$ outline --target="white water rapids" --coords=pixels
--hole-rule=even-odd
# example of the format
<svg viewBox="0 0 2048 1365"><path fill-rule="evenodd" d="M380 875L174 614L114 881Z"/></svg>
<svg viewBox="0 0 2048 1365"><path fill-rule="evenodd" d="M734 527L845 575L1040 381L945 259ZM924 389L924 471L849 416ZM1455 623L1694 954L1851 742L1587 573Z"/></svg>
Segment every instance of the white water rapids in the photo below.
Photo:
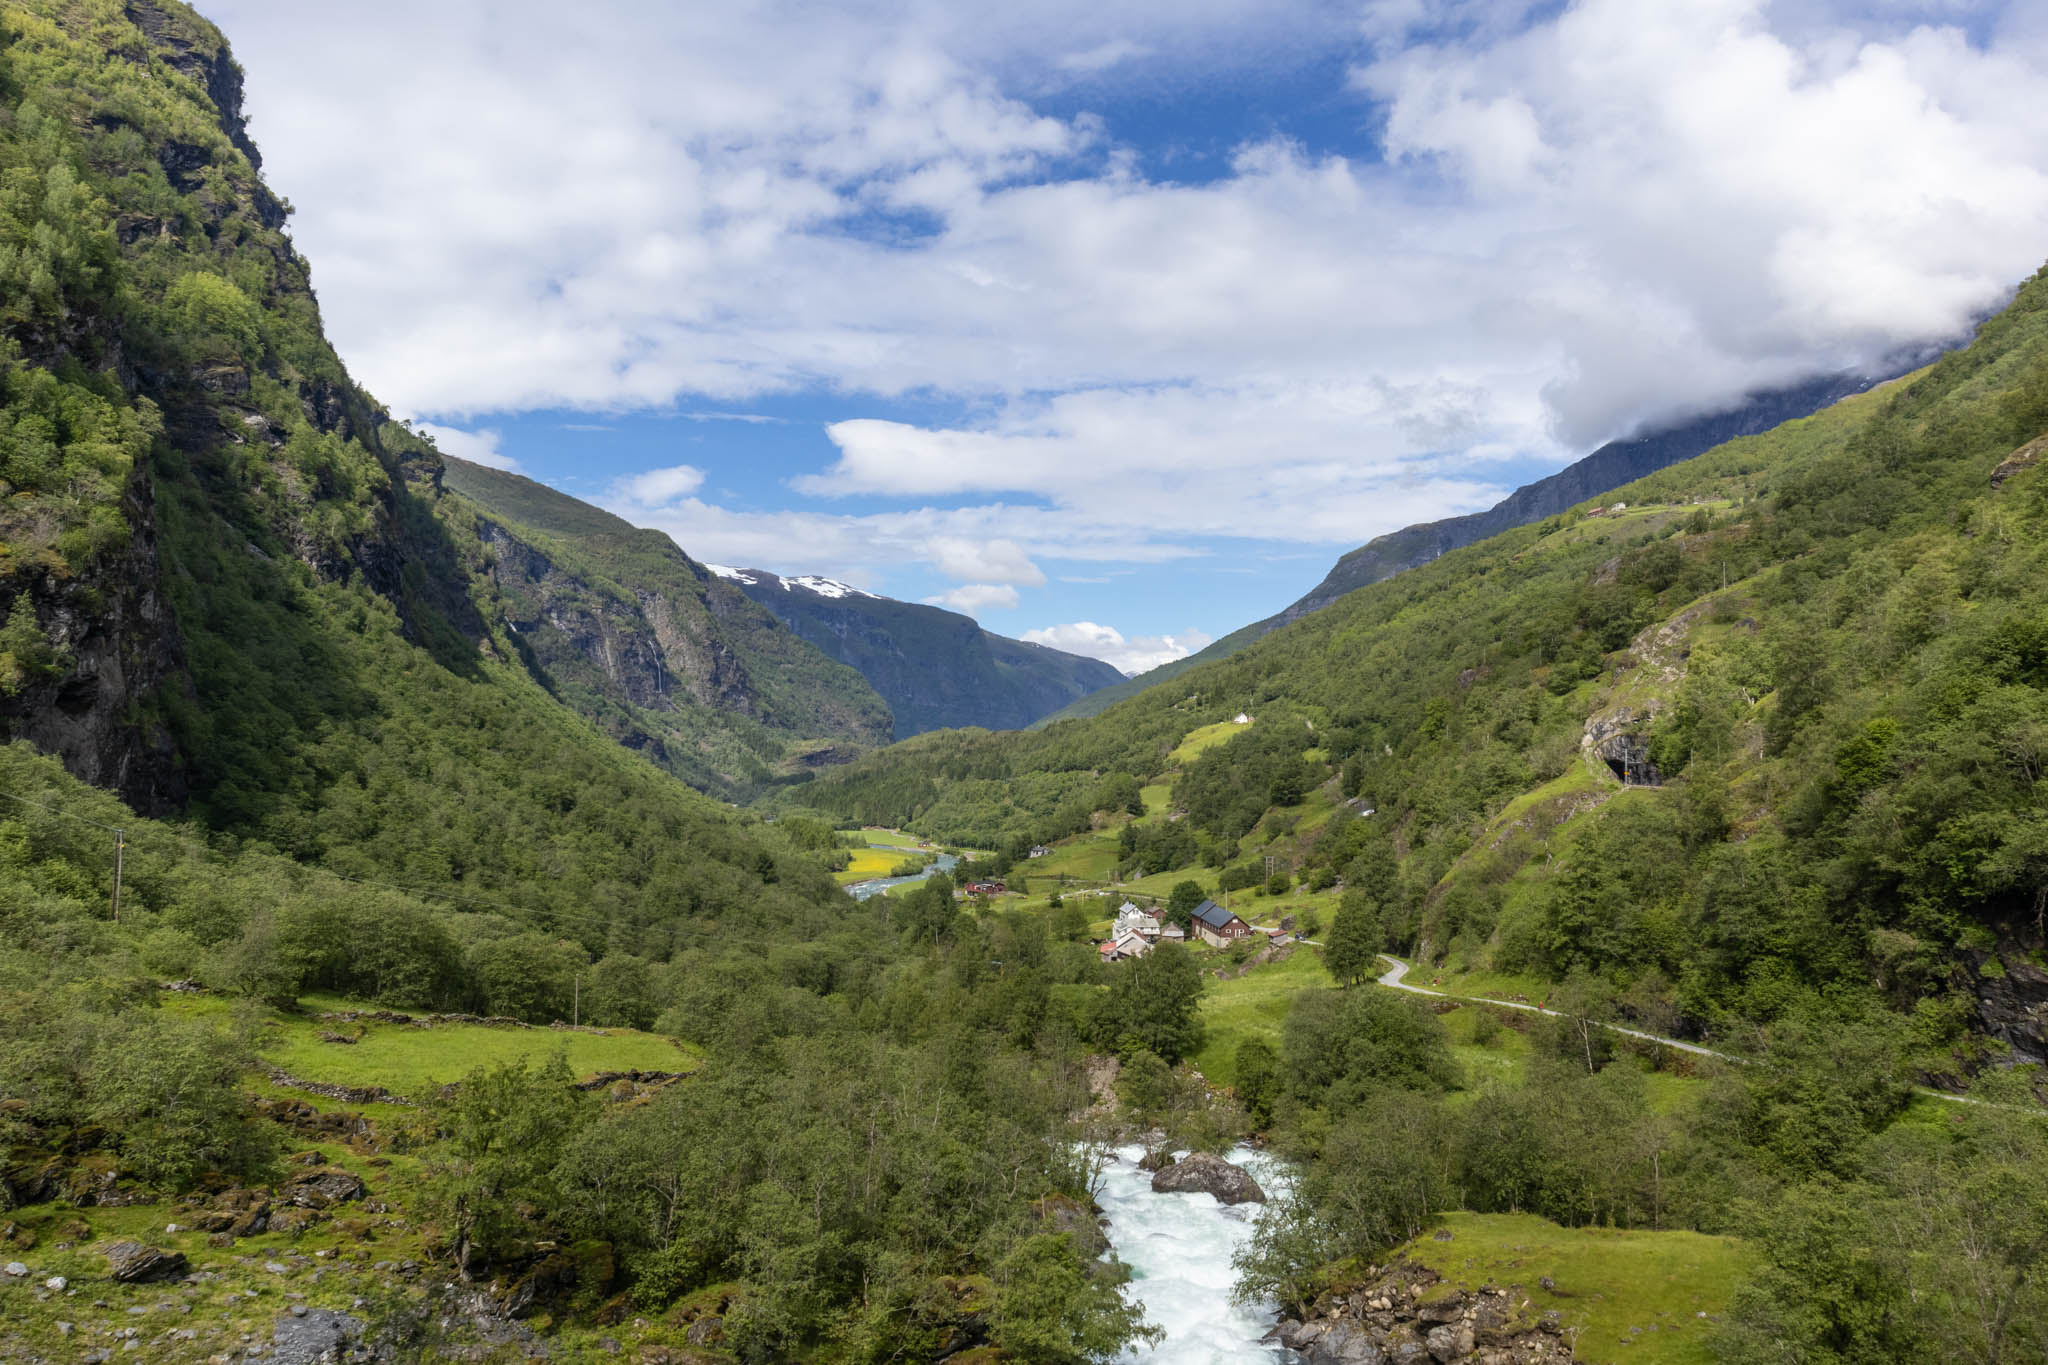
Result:
<svg viewBox="0 0 2048 1365"><path fill-rule="evenodd" d="M1145 1150L1131 1146L1117 1149L1103 1176L1098 1201L1108 1219L1107 1234L1118 1257L1132 1269L1126 1295L1143 1305L1148 1323L1165 1329L1166 1335L1156 1346L1140 1346L1122 1358L1123 1365L1268 1365L1297 1358L1275 1344L1260 1341L1278 1319L1275 1305L1237 1306L1230 1296L1236 1279L1231 1257L1249 1235L1264 1206L1250 1203L1228 1208L1206 1193L1154 1194L1150 1174L1137 1169ZM1227 1159L1249 1170L1271 1196L1284 1178L1275 1162L1253 1149L1238 1148Z"/></svg>

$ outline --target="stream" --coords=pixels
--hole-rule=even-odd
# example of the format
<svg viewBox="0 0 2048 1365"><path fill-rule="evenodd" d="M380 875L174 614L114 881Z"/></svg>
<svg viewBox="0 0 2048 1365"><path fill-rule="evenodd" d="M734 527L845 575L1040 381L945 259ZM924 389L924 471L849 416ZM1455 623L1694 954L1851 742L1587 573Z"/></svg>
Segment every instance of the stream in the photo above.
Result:
<svg viewBox="0 0 2048 1365"><path fill-rule="evenodd" d="M1133 1278L1125 1292L1144 1307L1147 1321L1168 1333L1156 1346L1141 1346L1122 1357L1122 1365L1266 1365L1299 1359L1292 1352L1260 1340L1278 1319L1275 1305L1241 1308L1232 1302L1234 1252L1249 1236L1263 1206L1249 1203L1228 1208L1208 1194L1157 1194L1150 1189L1151 1176L1136 1167L1145 1150L1135 1145L1116 1149L1112 1163L1105 1169L1097 1200L1108 1219L1107 1234L1117 1256L1131 1268ZM1277 1161L1251 1148L1235 1148L1226 1159L1249 1170L1270 1195L1285 1181Z"/></svg>
<svg viewBox="0 0 2048 1365"><path fill-rule="evenodd" d="M851 884L844 889L857 900L865 900L885 892L891 888L920 881L940 872L950 872L957 864L957 858L953 854L940 853L935 861L916 876L874 879ZM876 847L902 853L906 858L920 855L924 850L890 845L876 845Z"/></svg>

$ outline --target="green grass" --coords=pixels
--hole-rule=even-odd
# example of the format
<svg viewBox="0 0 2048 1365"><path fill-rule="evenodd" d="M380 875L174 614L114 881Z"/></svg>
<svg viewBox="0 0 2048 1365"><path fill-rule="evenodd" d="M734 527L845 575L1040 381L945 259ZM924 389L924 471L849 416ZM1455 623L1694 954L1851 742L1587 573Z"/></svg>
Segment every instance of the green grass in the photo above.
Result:
<svg viewBox="0 0 2048 1365"><path fill-rule="evenodd" d="M1406 1255L1438 1272L1455 1288L1471 1290L1488 1284L1519 1287L1516 1303L1526 1300L1531 1317L1556 1310L1579 1359L1593 1365L1708 1365L1714 1358L1707 1343L1711 1322L1724 1312L1747 1267L1745 1248L1738 1240L1689 1232L1563 1228L1535 1216L1452 1213L1443 1220L1451 1240L1439 1241L1430 1233L1405 1248ZM1537 1282L1548 1275L1557 1288L1547 1292Z"/></svg>
<svg viewBox="0 0 2048 1365"><path fill-rule="evenodd" d="M687 1071L698 1065L698 1052L663 1036L625 1028L596 1033L540 1028L499 1028L458 1023L422 1028L394 1024L321 1022L312 1016L320 1012L377 1008L357 1002L309 996L302 1002L307 1012L296 1016L274 1011L264 1020L256 1042L259 1059L303 1080L362 1087L380 1086L402 1097L417 1099L477 1068L516 1062L542 1063L560 1051L576 1076L620 1070ZM226 1013L227 1002L201 996L166 1001L165 1008L191 1014ZM350 1035L360 1026L365 1032L354 1045L321 1042L321 1031Z"/></svg>
<svg viewBox="0 0 2048 1365"><path fill-rule="evenodd" d="M1311 948L1298 948L1281 961L1257 967L1232 981L1208 980L1199 1008L1205 1029L1204 1043L1192 1061L1209 1081L1217 1085L1233 1084L1236 1049L1250 1037L1263 1037L1277 1049L1285 1020L1300 991L1334 985L1317 952Z"/></svg>
<svg viewBox="0 0 2048 1365"><path fill-rule="evenodd" d="M891 849L903 851L923 851L928 845L919 836L894 829L863 829L857 832L870 847Z"/></svg>
<svg viewBox="0 0 2048 1365"><path fill-rule="evenodd" d="M1237 733L1249 727L1232 721L1225 721L1192 730L1182 738L1181 743L1169 754L1169 764L1176 766L1182 766L1192 761L1204 751L1227 740Z"/></svg>

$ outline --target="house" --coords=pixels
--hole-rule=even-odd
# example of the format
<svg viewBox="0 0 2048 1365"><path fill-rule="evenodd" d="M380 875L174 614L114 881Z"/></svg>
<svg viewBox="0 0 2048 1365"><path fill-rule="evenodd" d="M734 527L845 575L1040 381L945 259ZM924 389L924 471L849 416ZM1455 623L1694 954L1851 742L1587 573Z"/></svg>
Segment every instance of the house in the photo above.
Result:
<svg viewBox="0 0 2048 1365"><path fill-rule="evenodd" d="M1191 928L1197 937L1214 947L1224 947L1251 934L1251 927L1239 917L1210 900L1205 899L1193 912Z"/></svg>
<svg viewBox="0 0 2048 1365"><path fill-rule="evenodd" d="M1122 930L1115 933L1110 939L1099 946L1103 962L1111 962L1142 957L1151 950L1152 944L1139 934L1129 930Z"/></svg>
<svg viewBox="0 0 2048 1365"><path fill-rule="evenodd" d="M986 896L999 896L1007 893L1006 884L1000 881L976 881L966 883L960 888L961 894L967 896L979 895Z"/></svg>
<svg viewBox="0 0 2048 1365"><path fill-rule="evenodd" d="M1148 944L1158 939L1161 933L1160 922L1154 914L1126 901L1120 908L1114 922L1113 933L1118 934L1126 932L1134 933L1145 940Z"/></svg>
<svg viewBox="0 0 2048 1365"><path fill-rule="evenodd" d="M1185 931L1177 924L1167 923L1159 930L1158 941L1163 944L1184 944L1187 936Z"/></svg>
<svg viewBox="0 0 2048 1365"><path fill-rule="evenodd" d="M1233 723L1240 725L1247 725L1252 723L1252 719L1247 712L1239 712L1233 719Z"/></svg>
<svg viewBox="0 0 2048 1365"><path fill-rule="evenodd" d="M1048 856L1053 851L1050 847L1042 845L1033 845L1028 852L1028 857L1034 859Z"/></svg>

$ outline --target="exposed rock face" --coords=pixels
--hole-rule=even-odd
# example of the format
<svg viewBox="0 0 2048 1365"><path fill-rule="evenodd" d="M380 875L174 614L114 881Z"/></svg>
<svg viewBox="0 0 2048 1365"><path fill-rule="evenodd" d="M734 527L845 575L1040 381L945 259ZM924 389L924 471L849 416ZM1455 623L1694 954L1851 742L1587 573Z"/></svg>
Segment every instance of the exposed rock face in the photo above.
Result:
<svg viewBox="0 0 2048 1365"><path fill-rule="evenodd" d="M1302 1319L1281 1321L1272 1337L1301 1356L1306 1365L1517 1365L1567 1365L1575 1359L1555 1316L1532 1317L1520 1309L1517 1297L1500 1288L1443 1292L1434 1271L1400 1262L1362 1285L1322 1296Z"/></svg>
<svg viewBox="0 0 2048 1365"><path fill-rule="evenodd" d="M1976 996L1978 1017L1987 1035L2012 1047L2014 1061L2021 1064L2048 1062L2048 972L2039 967L2016 936L2004 933L1996 950L1970 949L1963 954L1967 984Z"/></svg>
<svg viewBox="0 0 2048 1365"><path fill-rule="evenodd" d="M2043 435L2021 446L2005 459L1994 471L1989 480L1990 487L1995 491L2001 489L2009 479L2039 463L2044 453L2048 453L2048 435Z"/></svg>
<svg viewBox="0 0 2048 1365"><path fill-rule="evenodd" d="M1228 1206L1248 1202L1265 1202L1266 1195L1253 1177L1244 1169L1210 1154L1197 1152L1153 1174L1151 1186L1155 1192L1206 1192Z"/></svg>
<svg viewBox="0 0 2048 1365"><path fill-rule="evenodd" d="M109 1264L110 1277L122 1283L137 1283L173 1277L185 1273L187 1263L183 1254L150 1247L136 1241L122 1241L109 1245L104 1252Z"/></svg>

